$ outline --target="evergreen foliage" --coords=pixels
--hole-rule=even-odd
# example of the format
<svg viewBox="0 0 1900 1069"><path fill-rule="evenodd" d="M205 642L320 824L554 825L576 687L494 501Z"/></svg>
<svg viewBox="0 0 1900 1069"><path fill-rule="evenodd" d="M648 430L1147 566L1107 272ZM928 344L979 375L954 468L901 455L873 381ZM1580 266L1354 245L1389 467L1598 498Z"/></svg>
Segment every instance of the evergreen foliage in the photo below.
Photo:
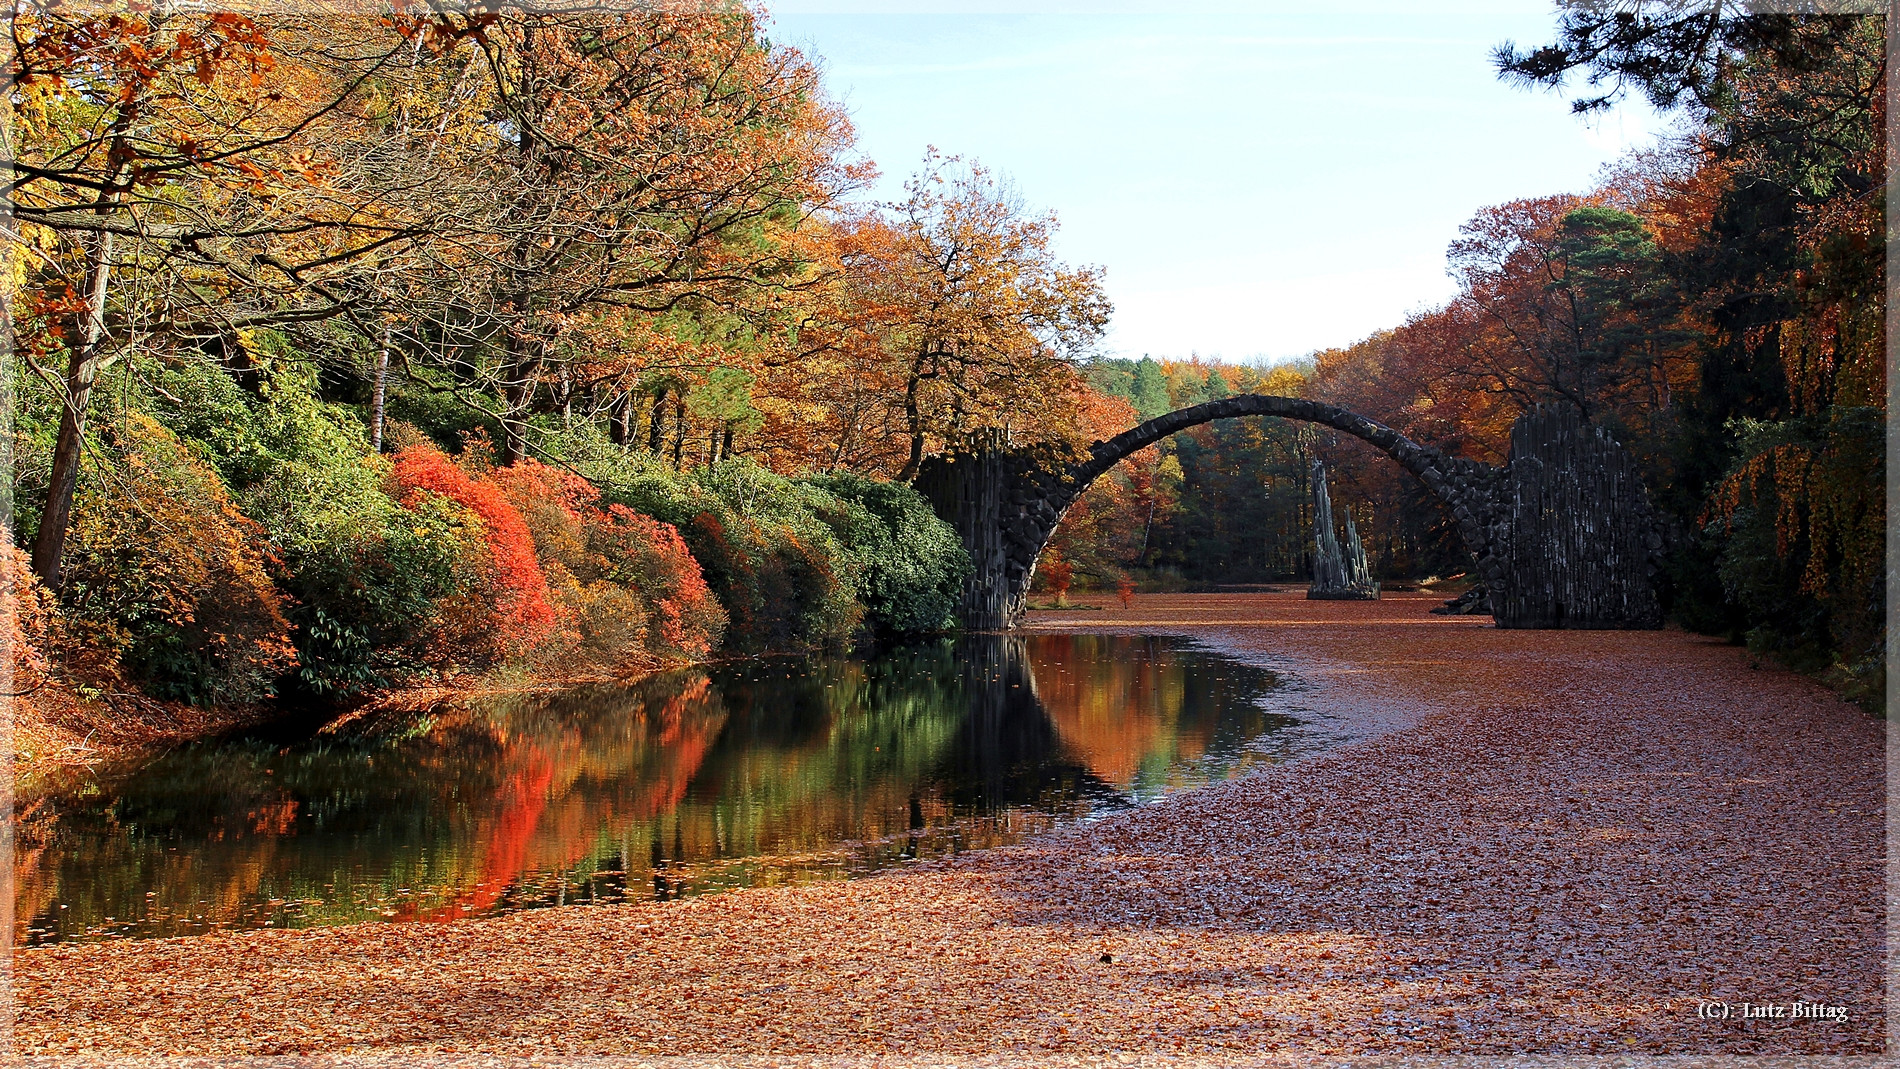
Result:
<svg viewBox="0 0 1900 1069"><path fill-rule="evenodd" d="M926 500L908 485L874 480L846 472L808 478L808 485L832 495L841 507L819 513L849 548L858 578L858 594L878 635L903 636L948 630L956 626L952 614L960 586L972 567L967 553L953 529L935 514Z"/></svg>

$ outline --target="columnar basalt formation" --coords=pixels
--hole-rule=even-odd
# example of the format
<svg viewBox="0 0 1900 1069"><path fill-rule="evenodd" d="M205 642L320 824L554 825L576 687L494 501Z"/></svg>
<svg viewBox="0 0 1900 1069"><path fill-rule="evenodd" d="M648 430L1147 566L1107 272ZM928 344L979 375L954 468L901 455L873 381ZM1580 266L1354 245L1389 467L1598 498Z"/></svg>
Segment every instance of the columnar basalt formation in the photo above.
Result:
<svg viewBox="0 0 1900 1069"><path fill-rule="evenodd" d="M1313 581L1306 594L1310 600L1378 600L1379 585L1372 580L1362 544L1350 513L1346 517L1347 539L1343 548L1337 538L1324 464L1315 460L1312 470L1315 501L1314 516L1315 551L1313 561Z"/></svg>
<svg viewBox="0 0 1900 1069"><path fill-rule="evenodd" d="M1493 614L1500 627L1653 628L1662 624L1654 583L1663 556L1660 530L1630 456L1604 432L1571 413L1538 407L1513 428L1511 460L1503 467L1448 456L1354 412L1304 399L1244 393L1171 412L1090 447L1088 458L1073 463L1049 448L1013 448L996 439L966 453L928 457L915 484L960 534L975 564L961 600L960 617L971 629L996 630L1013 626L1021 617L1037 559L1066 512L1093 481L1125 457L1176 432L1217 419L1270 415L1321 424L1366 441L1395 460L1445 503L1475 560L1475 573L1491 592Z"/></svg>
<svg viewBox="0 0 1900 1069"><path fill-rule="evenodd" d="M1663 563L1662 531L1632 457L1601 428L1586 423L1572 410L1540 407L1514 423L1504 488L1508 513L1504 582L1491 587L1492 612L1500 628L1660 628L1663 615L1653 582Z"/></svg>

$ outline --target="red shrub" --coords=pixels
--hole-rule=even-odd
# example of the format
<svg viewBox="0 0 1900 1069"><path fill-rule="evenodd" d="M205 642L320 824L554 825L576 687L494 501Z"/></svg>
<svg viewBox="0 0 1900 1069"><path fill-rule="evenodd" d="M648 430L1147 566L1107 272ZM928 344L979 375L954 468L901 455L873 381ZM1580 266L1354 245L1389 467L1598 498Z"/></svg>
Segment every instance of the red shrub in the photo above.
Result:
<svg viewBox="0 0 1900 1069"><path fill-rule="evenodd" d="M408 447L395 457L393 477L406 504L421 490L442 495L471 510L482 521L484 540L490 556L495 608L507 643L530 648L547 636L556 623L556 612L548 601L546 579L535 553L534 541L520 514L492 480L472 478L439 450L426 444Z"/></svg>
<svg viewBox="0 0 1900 1069"><path fill-rule="evenodd" d="M525 460L492 476L525 521L548 574L564 572L557 599L565 610L564 631L572 631L566 669L585 672L590 666L623 672L637 665L637 654L648 653L662 660L701 659L717 646L725 626L725 616L706 583L699 566L674 527L620 505L601 506L597 489L569 471ZM630 594L640 603L614 612L623 624L642 624L640 635L629 627L609 628L599 609L624 600Z"/></svg>
<svg viewBox="0 0 1900 1069"><path fill-rule="evenodd" d="M599 492L583 478L569 471L530 460L523 460L510 467L495 469L490 475L517 506L525 500L556 508L576 523L585 522L588 513L594 511L599 499Z"/></svg>
<svg viewBox="0 0 1900 1069"><path fill-rule="evenodd" d="M0 531L0 645L5 649L0 655L9 658L6 670L7 690L16 694L29 693L40 688L53 673L53 661L49 654L62 638L57 600L38 580L31 570L27 555L11 544L11 531Z"/></svg>
<svg viewBox="0 0 1900 1069"><path fill-rule="evenodd" d="M1052 549L1045 557L1040 567L1042 583L1051 594L1057 606L1066 605L1067 597L1073 578L1073 565Z"/></svg>
<svg viewBox="0 0 1900 1069"><path fill-rule="evenodd" d="M703 576L701 568L675 527L615 503L597 514L590 531L593 541L615 565L613 578L641 590L658 626L649 630L648 645L655 653L668 658L700 659L717 647L726 626L726 616Z"/></svg>

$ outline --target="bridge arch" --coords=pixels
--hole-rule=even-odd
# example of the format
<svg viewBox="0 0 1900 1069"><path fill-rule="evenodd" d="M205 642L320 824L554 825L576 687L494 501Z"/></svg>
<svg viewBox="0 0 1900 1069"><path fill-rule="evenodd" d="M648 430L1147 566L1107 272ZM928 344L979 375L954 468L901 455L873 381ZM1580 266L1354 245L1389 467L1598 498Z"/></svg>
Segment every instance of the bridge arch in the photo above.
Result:
<svg viewBox="0 0 1900 1069"><path fill-rule="evenodd" d="M1483 561L1490 546L1488 508L1491 486L1501 474L1501 468L1450 456L1412 440L1388 426L1342 408L1316 401L1268 395L1240 394L1170 412L1090 447L1091 459L1071 469L1075 493L1063 506L1064 511L1098 478L1131 454L1181 431L1216 420L1252 416L1272 416L1325 425L1362 440L1386 454L1425 485L1451 509L1468 549Z"/></svg>
<svg viewBox="0 0 1900 1069"><path fill-rule="evenodd" d="M1661 615L1650 581L1660 566L1661 540L1631 458L1598 428L1590 427L1573 414L1539 408L1513 426L1511 463L1503 467L1452 457L1353 411L1312 400L1243 393L1164 414L1090 447L1087 460L1056 464L1045 451L995 446L927 458L915 485L962 537L975 565L961 601L964 625L983 630L1005 629L1020 622L1037 560L1066 512L1094 481L1129 455L1178 432L1219 419L1271 416L1325 425L1365 441L1403 466L1450 508L1479 575L1492 593L1500 626L1660 627ZM1535 545L1513 537L1519 528L1535 529ZM1526 584L1548 588L1518 598ZM1535 579L1539 568L1551 572L1548 582Z"/></svg>

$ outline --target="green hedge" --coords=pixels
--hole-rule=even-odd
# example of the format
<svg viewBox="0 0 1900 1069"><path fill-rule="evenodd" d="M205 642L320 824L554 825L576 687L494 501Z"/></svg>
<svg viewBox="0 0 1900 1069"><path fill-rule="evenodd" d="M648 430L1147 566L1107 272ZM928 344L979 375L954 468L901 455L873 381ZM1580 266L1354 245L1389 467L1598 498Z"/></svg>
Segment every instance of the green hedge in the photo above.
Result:
<svg viewBox="0 0 1900 1069"><path fill-rule="evenodd" d="M880 637L895 637L947 630L955 626L953 615L959 589L972 567L967 553L953 529L935 514L927 500L908 484L879 481L847 472L808 478L806 484L827 493L847 507L820 514L846 544L857 565L858 595Z"/></svg>
<svg viewBox="0 0 1900 1069"><path fill-rule="evenodd" d="M386 492L388 462L370 450L366 428L350 410L316 399L314 375L306 371L266 371L257 395L241 390L224 371L201 362L183 362L150 372L151 393L146 401L153 413L218 470L248 516L263 527L274 550L278 585L293 598L287 613L294 627L299 660L293 684L320 696L339 697L388 686L422 670L416 639L433 623L439 600L456 593L468 582L469 516L445 501L428 501L415 510L404 508Z"/></svg>
<svg viewBox="0 0 1900 1069"><path fill-rule="evenodd" d="M864 638L908 635L947 628L956 588L968 570L968 559L953 531L933 514L924 499L908 486L843 475L792 479L772 473L741 457L683 476L635 462L617 472L590 471L610 481L609 498L677 525L731 619L728 646L747 652L833 648Z"/></svg>

